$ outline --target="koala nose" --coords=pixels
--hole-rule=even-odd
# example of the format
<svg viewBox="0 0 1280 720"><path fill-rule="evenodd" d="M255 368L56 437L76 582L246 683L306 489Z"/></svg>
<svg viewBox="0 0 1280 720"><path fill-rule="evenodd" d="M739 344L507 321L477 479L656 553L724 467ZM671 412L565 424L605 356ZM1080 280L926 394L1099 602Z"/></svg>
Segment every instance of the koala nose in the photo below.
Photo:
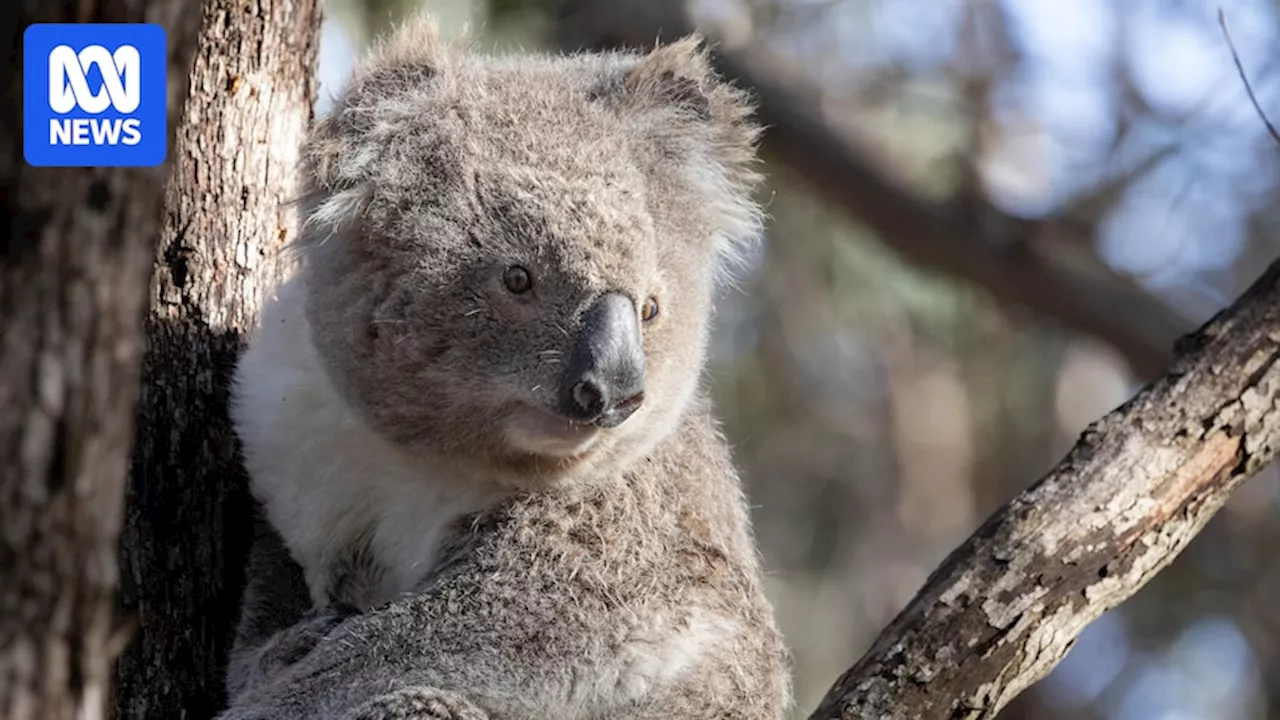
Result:
<svg viewBox="0 0 1280 720"><path fill-rule="evenodd" d="M603 427L616 427L632 415L644 402L644 357L637 311L629 298L617 293L607 293L595 301L584 314L562 384L560 410L565 415L579 421L592 422Z"/></svg>
<svg viewBox="0 0 1280 720"><path fill-rule="evenodd" d="M631 416L642 405L644 398L643 390L628 394L626 391L618 392L609 392L595 377L589 377L577 382L571 390L573 403L576 407L576 416L583 419L595 419L596 424L612 428ZM611 402L607 399L612 395L623 395L622 399L616 402Z"/></svg>

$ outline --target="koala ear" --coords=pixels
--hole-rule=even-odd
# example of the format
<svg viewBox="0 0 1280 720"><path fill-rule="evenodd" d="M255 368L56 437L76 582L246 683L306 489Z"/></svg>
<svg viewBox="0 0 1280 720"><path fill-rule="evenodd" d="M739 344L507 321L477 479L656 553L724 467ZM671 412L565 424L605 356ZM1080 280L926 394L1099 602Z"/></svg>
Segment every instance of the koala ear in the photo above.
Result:
<svg viewBox="0 0 1280 720"><path fill-rule="evenodd" d="M408 104L416 94L435 88L449 59L434 22L425 16L418 16L384 34L355 69L328 116L313 123L302 151L303 176L305 183L302 200L312 234L324 237L332 233L340 222L357 216L367 196L366 183L388 136L400 131Z"/></svg>
<svg viewBox="0 0 1280 720"><path fill-rule="evenodd" d="M420 15L383 35L356 68L334 105L330 115L312 125L304 153L311 180L319 190L340 190L358 182L375 160L373 150L381 133L390 131L406 100L435 86L446 63L446 56L435 25L429 18Z"/></svg>
<svg viewBox="0 0 1280 720"><path fill-rule="evenodd" d="M719 77L714 69L702 36L691 35L647 53L613 78L610 87L600 93L618 105L620 112L633 118L640 132L651 140L665 159L676 159L692 171L693 182L700 187L720 229L713 243L725 269L740 264L761 229L762 211L750 197L762 177L755 169L757 158L755 149L761 132L753 117L754 104L748 94Z"/></svg>
<svg viewBox="0 0 1280 720"><path fill-rule="evenodd" d="M708 89L715 79L704 50L704 41L699 35L690 35L673 43L659 47L641 58L627 71L622 83L622 91L627 104L636 109L674 109L688 113L692 117L705 121L712 121L711 104Z"/></svg>
<svg viewBox="0 0 1280 720"><path fill-rule="evenodd" d="M713 155L732 172L752 161L759 130L752 119L754 106L747 94L720 78L712 66L705 41L700 35L694 34L655 49L637 60L625 73L615 90L622 105L629 111L650 117L656 114L663 115L674 124L673 133L687 136L693 125L705 128Z"/></svg>
<svg viewBox="0 0 1280 720"><path fill-rule="evenodd" d="M444 69L447 55L439 36L438 28L429 16L419 15L388 31L379 39L354 74L347 89L347 104L356 107L365 107L427 87Z"/></svg>

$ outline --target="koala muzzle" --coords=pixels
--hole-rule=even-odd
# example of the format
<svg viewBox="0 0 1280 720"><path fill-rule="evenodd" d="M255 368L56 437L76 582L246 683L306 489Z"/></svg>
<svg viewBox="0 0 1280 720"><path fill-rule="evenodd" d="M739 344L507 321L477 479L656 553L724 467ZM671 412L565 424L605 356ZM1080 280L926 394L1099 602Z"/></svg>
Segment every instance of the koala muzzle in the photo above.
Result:
<svg viewBox="0 0 1280 720"><path fill-rule="evenodd" d="M644 357L638 313L633 302L622 294L606 293L596 300L584 314L562 382L560 396L560 411L568 417L580 422L590 422L602 427L616 427L633 414L644 401Z"/></svg>

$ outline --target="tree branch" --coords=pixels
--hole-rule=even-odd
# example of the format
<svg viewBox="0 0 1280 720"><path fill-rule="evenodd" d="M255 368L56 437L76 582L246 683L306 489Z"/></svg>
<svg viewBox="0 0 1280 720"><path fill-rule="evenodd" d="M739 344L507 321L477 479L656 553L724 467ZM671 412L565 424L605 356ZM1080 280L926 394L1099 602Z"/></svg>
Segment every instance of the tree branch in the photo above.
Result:
<svg viewBox="0 0 1280 720"><path fill-rule="evenodd" d="M759 66L745 50L719 47L717 62L722 74L755 92L760 120L767 126L764 146L801 173L817 193L869 226L881 240L912 264L975 282L1005 306L1029 309L1072 330L1099 337L1121 351L1141 377L1153 377L1166 369L1173 340L1193 327L1189 321L1127 279L1115 274L1095 258L1066 256L1063 244L1044 240L1044 223L1027 222L1004 214L989 205L977 208L928 201L893 179L848 140L841 137L813 110L817 104L796 91L797 85ZM563 6L557 26L557 42L566 50L620 46L651 46L656 39L672 39L694 29L685 16L681 0L571 0Z"/></svg>
<svg viewBox="0 0 1280 720"><path fill-rule="evenodd" d="M1240 483L1272 460L1280 437L1280 259L1236 303L1180 343L1180 354L1172 371L1087 429L1071 452L1049 474L997 512L940 566L864 657L839 680L811 718L987 718L1052 669L1088 623L1134 594L1184 549Z"/></svg>

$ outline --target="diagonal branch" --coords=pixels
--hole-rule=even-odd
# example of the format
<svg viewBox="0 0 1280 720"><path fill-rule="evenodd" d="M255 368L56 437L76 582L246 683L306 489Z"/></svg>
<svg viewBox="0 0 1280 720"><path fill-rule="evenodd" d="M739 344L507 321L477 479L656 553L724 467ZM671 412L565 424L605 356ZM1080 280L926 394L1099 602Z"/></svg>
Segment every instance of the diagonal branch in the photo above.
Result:
<svg viewBox="0 0 1280 720"><path fill-rule="evenodd" d="M1029 309L1072 330L1099 337L1123 353L1140 376L1151 377L1165 370L1173 340L1193 327L1189 321L1128 280L1111 271L1094 258L1070 256L1064 243L1043 242L1047 223L1028 222L1007 215L988 205L974 208L972 203L942 204L924 199L892 178L848 140L839 136L815 111L816 104L795 91L795 85L755 64L747 51L721 47L716 60L725 76L752 90L758 100L758 117L768 127L764 145L809 180L816 192L869 226L879 238L912 264L975 282L1005 306ZM570 0L562 9L557 27L558 43L566 50L620 46L645 46L688 33L693 27L684 15L679 0Z"/></svg>
<svg viewBox="0 0 1280 720"><path fill-rule="evenodd" d="M940 566L864 657L838 681L811 718L987 718L1052 669L1088 623L1134 594L1184 549L1240 483L1271 461L1280 439L1280 267L1278 260L1236 303L1184 340L1173 370L1086 430L1072 451L1049 474L997 512Z"/></svg>

